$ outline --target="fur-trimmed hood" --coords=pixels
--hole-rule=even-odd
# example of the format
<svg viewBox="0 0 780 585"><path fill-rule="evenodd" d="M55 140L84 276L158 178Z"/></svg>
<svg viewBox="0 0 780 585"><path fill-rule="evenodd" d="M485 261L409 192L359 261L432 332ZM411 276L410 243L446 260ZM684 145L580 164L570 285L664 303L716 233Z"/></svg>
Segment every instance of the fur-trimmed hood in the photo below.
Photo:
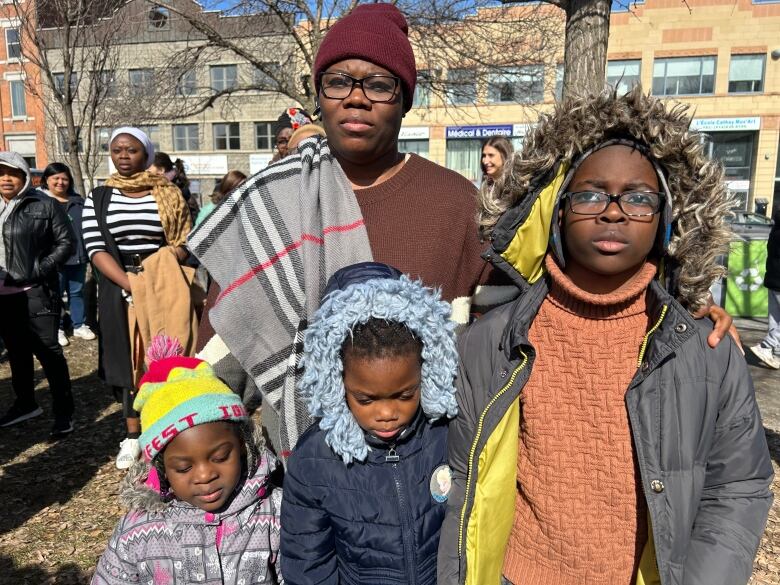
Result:
<svg viewBox="0 0 780 585"><path fill-rule="evenodd" d="M341 270L334 274L323 302L305 334L303 360L304 373L299 386L300 394L307 403L311 416L320 419L319 426L326 434L326 443L347 464L353 460L364 461L370 449L364 434L347 405L343 381L342 344L355 326L373 317L403 323L422 340L421 407L427 419L431 422L443 417L453 418L457 413L454 382L458 361L454 330L456 325L450 318L451 306L441 300L439 291L429 289L404 275L356 279L349 276L372 266L391 268L375 263L362 263Z"/></svg>
<svg viewBox="0 0 780 585"><path fill-rule="evenodd" d="M494 242L493 248L485 256L517 280L517 262L508 258L507 249L524 222L540 220L549 222L563 189L566 170L586 152L610 139L627 138L646 146L652 161L663 170L671 197L670 233L666 246L666 253L675 266L676 282L674 293L689 310L694 311L704 305L711 285L724 272L715 259L727 249L731 234L725 222L732 203L726 192L722 165L706 156L701 135L690 129L691 114L688 106L672 103L647 95L638 86L624 96L618 96L613 89L597 96L569 98L558 104L553 113L543 115L521 151L505 167L493 190L482 195L479 219L482 232ZM545 234L537 235L536 252L544 254L550 230L547 224ZM545 188L550 189L547 204L542 199ZM524 208L521 213L511 211Z"/></svg>
<svg viewBox="0 0 780 585"><path fill-rule="evenodd" d="M163 513L172 507L192 508L192 517L199 521L203 518L202 510L176 499L161 488L157 470L154 465L142 459L132 465L120 484L120 501L126 509L138 512ZM246 463L247 467L246 475L236 488L236 494L228 507L221 515L231 515L243 509L257 500L258 489L263 489L279 463L272 453L265 448L265 443L260 426L248 421L242 424L242 434L247 447ZM189 515L180 513L178 518L185 518Z"/></svg>

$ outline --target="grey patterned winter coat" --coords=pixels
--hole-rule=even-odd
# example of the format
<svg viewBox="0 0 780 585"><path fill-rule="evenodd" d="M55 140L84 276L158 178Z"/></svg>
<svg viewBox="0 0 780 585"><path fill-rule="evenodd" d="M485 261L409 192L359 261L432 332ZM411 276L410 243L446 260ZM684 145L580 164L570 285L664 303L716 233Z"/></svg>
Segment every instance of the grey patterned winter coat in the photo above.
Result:
<svg viewBox="0 0 780 585"><path fill-rule="evenodd" d="M129 583L156 585L212 584L239 585L283 583L276 564L280 538L279 518L281 502L281 489L271 489L267 478L277 462L269 455L263 455L255 473L238 487L238 492L225 512L211 514L182 501L163 502L157 493L147 486L135 484L126 490L122 499L143 504L123 517L111 537L107 549L99 560L91 585L125 585Z"/></svg>

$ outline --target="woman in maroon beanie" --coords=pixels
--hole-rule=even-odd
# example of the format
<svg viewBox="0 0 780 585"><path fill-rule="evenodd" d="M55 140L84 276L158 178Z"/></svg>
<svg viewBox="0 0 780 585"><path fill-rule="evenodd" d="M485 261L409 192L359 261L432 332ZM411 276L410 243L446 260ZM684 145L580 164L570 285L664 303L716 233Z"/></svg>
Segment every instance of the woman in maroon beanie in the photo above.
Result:
<svg viewBox="0 0 780 585"><path fill-rule="evenodd" d="M432 286L440 286L445 300L453 302L455 317L459 322L467 322L472 294L486 271L475 223L475 188L460 175L416 155L399 153L398 138L403 116L411 108L417 73L405 18L395 6L381 3L360 5L331 28L320 46L312 71L319 108L331 150L351 183L366 224L374 260L392 265Z"/></svg>
<svg viewBox="0 0 780 585"><path fill-rule="evenodd" d="M454 305L453 318L464 324L468 320L472 296L478 283L486 281L487 268L480 256L481 246L475 219L477 194L474 186L462 176L414 154L401 154L398 149L398 137L403 116L411 107L416 81L416 68L405 17L391 4L366 4L359 6L330 29L320 45L313 72L318 104L331 150L353 188L367 231L373 260L394 266L429 286L441 287L443 298ZM214 285L210 291L199 334L200 356L211 362L224 359L224 351L210 356L208 342L216 338L207 314L221 292ZM223 376L241 384L247 377L234 373ZM264 425L268 420L268 413L264 413Z"/></svg>

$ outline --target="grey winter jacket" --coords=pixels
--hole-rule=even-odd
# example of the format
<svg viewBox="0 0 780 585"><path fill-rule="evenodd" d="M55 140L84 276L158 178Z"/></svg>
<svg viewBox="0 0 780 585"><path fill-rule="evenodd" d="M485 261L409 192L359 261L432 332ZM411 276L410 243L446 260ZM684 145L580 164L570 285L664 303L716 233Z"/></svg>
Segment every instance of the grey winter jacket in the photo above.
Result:
<svg viewBox="0 0 780 585"><path fill-rule="evenodd" d="M129 484L122 496L124 502L133 503L132 510L121 519L96 567L91 585L124 585L129 583L229 585L272 584L282 583L277 560L280 538L279 518L281 503L281 490L272 488L268 483L268 475L276 466L275 459L270 454L262 456L256 472L239 485L238 491L226 510L219 513L209 513L179 500L163 501L159 493L139 482L139 464L131 469L125 484Z"/></svg>
<svg viewBox="0 0 780 585"><path fill-rule="evenodd" d="M651 322L656 324L625 397L650 520L661 585L737 585L747 583L772 500L770 489L773 473L764 432L744 358L730 337L713 349L705 341L712 328L710 320L696 320L655 281L648 288L647 304ZM513 476L511 485L486 484L479 472L484 471L487 441L498 439L498 425L520 394L531 373L535 352L528 339L529 329L549 288L545 278L532 285L517 301L493 311L468 328L459 340L461 363L458 381L459 416L450 423L449 462L454 476L440 542L438 566L439 585L466 583L467 570L480 574L481 555L493 555L494 567L503 559L503 551L474 550L469 537L482 529L495 530L495 521L511 511L491 508L491 491L516 490ZM479 585L498 585L498 575L495 584L481 579Z"/></svg>

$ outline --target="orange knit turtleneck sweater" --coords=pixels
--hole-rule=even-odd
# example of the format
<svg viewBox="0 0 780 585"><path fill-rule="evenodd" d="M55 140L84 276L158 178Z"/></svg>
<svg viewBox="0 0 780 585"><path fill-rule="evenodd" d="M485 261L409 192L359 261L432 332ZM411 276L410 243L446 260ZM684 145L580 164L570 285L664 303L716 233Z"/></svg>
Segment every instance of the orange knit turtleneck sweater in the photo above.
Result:
<svg viewBox="0 0 780 585"><path fill-rule="evenodd" d="M551 289L531 327L528 338L537 351L532 373L521 395L521 417L514 524L505 555L504 574L511 582L524 585L632 585L647 534L647 515L624 397L635 371L641 342L649 326L644 294L657 269L648 262L636 277L613 294L597 295L580 290L549 257L544 261L551 277Z"/></svg>

